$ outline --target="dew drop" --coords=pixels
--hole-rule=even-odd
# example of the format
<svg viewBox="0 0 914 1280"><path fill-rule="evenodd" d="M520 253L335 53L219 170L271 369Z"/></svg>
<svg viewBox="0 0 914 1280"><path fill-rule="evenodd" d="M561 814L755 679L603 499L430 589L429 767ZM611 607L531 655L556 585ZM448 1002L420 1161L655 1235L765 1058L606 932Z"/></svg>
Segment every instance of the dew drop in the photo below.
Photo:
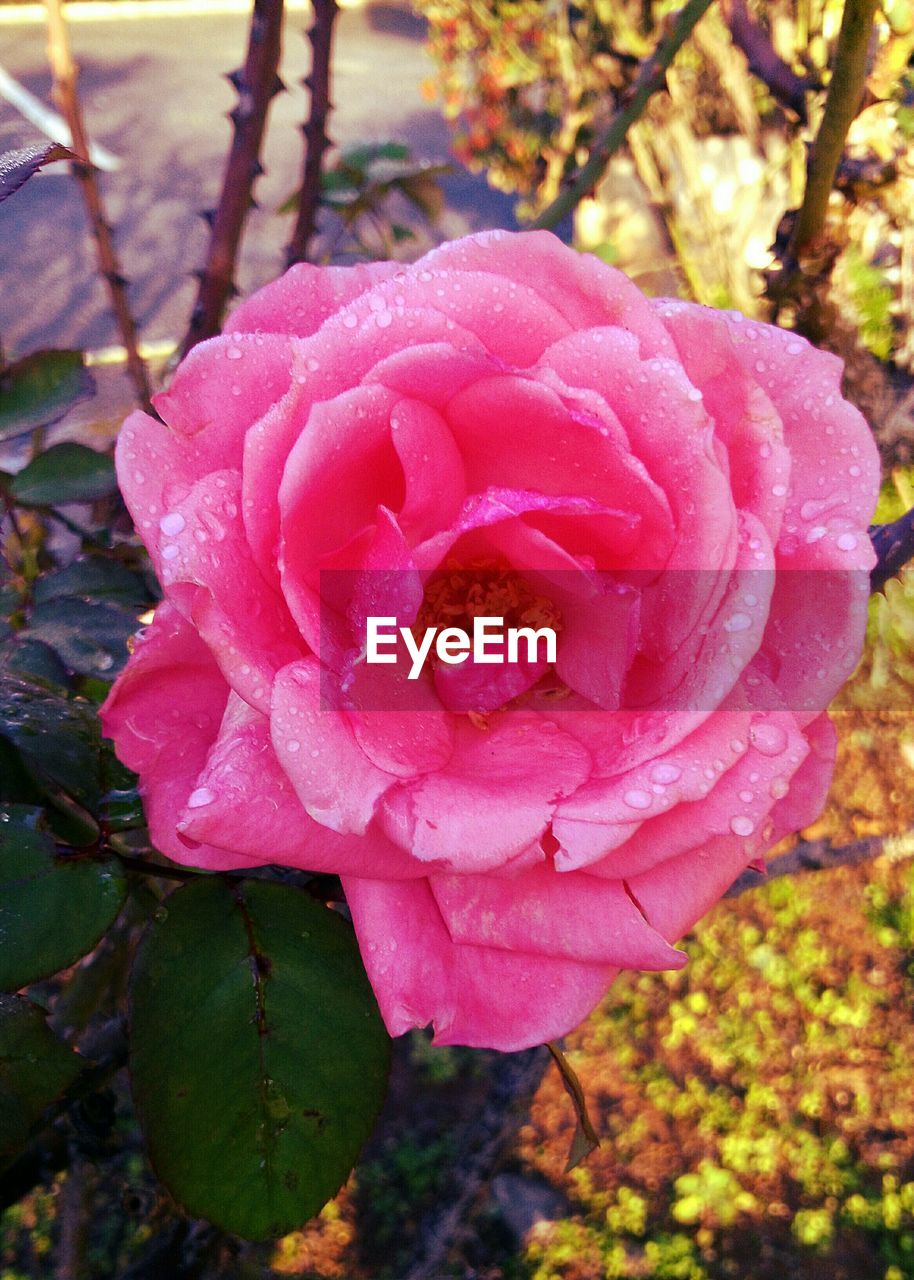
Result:
<svg viewBox="0 0 914 1280"><path fill-rule="evenodd" d="M206 786L195 790L191 793L187 801L187 807L192 809L206 806L212 803L216 797L214 792Z"/></svg>
<svg viewBox="0 0 914 1280"><path fill-rule="evenodd" d="M749 737L754 746L763 756L775 756L781 754L787 746L787 733L779 725L763 723L751 726Z"/></svg>
<svg viewBox="0 0 914 1280"><path fill-rule="evenodd" d="M773 496L780 497L787 495L787 487L782 484L775 484L771 490Z"/></svg>
<svg viewBox="0 0 914 1280"><path fill-rule="evenodd" d="M754 827L754 823L749 817L738 815L732 818L730 822L731 829L735 835L742 837L746 837L752 834Z"/></svg>
<svg viewBox="0 0 914 1280"><path fill-rule="evenodd" d="M725 631L732 633L745 631L751 627L751 620L750 616L744 613L735 613L725 620L723 626Z"/></svg>
<svg viewBox="0 0 914 1280"><path fill-rule="evenodd" d="M391 325L393 320L393 314L389 311L381 311L377 313L375 318L378 328L385 329Z"/></svg>
<svg viewBox="0 0 914 1280"><path fill-rule="evenodd" d="M242 350L237 347L229 347L226 353L227 360L238 360L242 358L243 354Z"/></svg>
<svg viewBox="0 0 914 1280"><path fill-rule="evenodd" d="M650 772L650 777L652 781L662 785L667 785L675 782L682 776L682 769L673 764L661 762L655 765Z"/></svg>
<svg viewBox="0 0 914 1280"><path fill-rule="evenodd" d="M342 322L344 326L349 329L355 328L358 323L358 317L356 313L351 311L344 314Z"/></svg>
<svg viewBox="0 0 914 1280"><path fill-rule="evenodd" d="M286 749L289 753L294 754L298 752L301 744L298 740L292 739L287 741L286 745Z"/></svg>
<svg viewBox="0 0 914 1280"><path fill-rule="evenodd" d="M739 799L744 803L748 804L752 802L754 798L754 794L748 790L741 790L739 793Z"/></svg>
<svg viewBox="0 0 914 1280"><path fill-rule="evenodd" d="M181 533L185 527L186 523L185 519L179 512L172 512L162 517L159 522L159 528L166 536L175 536Z"/></svg>
<svg viewBox="0 0 914 1280"><path fill-rule="evenodd" d="M651 795L646 791L639 789L631 789L624 794L623 799L625 804L634 809L643 810L649 808L652 803Z"/></svg>
<svg viewBox="0 0 914 1280"><path fill-rule="evenodd" d="M857 539L852 533L844 533L837 540L837 545L840 550L845 551L851 551L855 549L857 545Z"/></svg>
<svg viewBox="0 0 914 1280"><path fill-rule="evenodd" d="M163 547L161 554L163 560L170 561L176 558L180 553L178 546L171 544Z"/></svg>

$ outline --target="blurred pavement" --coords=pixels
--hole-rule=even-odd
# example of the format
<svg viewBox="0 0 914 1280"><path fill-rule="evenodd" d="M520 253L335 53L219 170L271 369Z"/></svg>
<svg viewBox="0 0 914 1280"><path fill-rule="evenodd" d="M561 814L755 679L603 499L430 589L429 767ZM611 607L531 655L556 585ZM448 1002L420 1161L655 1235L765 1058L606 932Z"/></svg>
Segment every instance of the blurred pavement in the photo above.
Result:
<svg viewBox="0 0 914 1280"><path fill-rule="evenodd" d="M190 272L201 265L208 232L196 212L215 203L230 135L226 114L236 99L223 75L242 63L248 27L247 15L231 14L73 22L70 33L81 70L81 96L91 136L123 161L119 171L101 175L102 189L144 342L175 339L183 333L194 293ZM118 342L94 268L94 254L77 185L58 164L0 207L0 339L8 356L46 345L97 348ZM340 13L336 30L332 135L337 144L395 139L409 143L415 156L437 161L448 158L448 130L435 105L422 99L420 85L434 70L423 44L423 24L403 5L378 3ZM237 281L243 294L279 274L291 219L274 211L298 184L302 157L301 126L308 106L301 80L309 69L310 46L303 37L309 15L293 11L287 15L282 75L290 91L273 100L264 161L267 170L254 189L260 206L248 220ZM511 199L489 189L484 180L461 170L445 180L449 211L440 230L443 239L485 226L514 226ZM0 65L41 100L51 103L42 25L0 25ZM42 139L37 130L0 99L0 151Z"/></svg>

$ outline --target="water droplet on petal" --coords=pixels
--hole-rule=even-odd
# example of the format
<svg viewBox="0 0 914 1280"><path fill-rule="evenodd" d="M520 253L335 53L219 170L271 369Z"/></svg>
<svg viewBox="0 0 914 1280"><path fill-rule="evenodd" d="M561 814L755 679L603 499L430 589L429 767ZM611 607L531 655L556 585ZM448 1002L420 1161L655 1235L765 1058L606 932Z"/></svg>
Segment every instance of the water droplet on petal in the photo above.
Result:
<svg viewBox="0 0 914 1280"><path fill-rule="evenodd" d="M667 785L675 782L682 776L682 769L673 764L661 762L655 765L650 772L650 777L652 781L662 785Z"/></svg>
<svg viewBox="0 0 914 1280"><path fill-rule="evenodd" d="M191 793L187 801L187 808L198 808L206 806L212 803L216 797L214 792L209 787L203 787L195 790Z"/></svg>
<svg viewBox="0 0 914 1280"><path fill-rule="evenodd" d="M787 735L785 730L777 724L760 723L751 727L749 737L755 748L762 754L768 756L775 756L781 754L787 746Z"/></svg>
<svg viewBox="0 0 914 1280"><path fill-rule="evenodd" d="M185 519L179 512L172 512L162 517L159 522L159 528L166 536L175 536L181 533L185 527L186 523Z"/></svg>
<svg viewBox="0 0 914 1280"><path fill-rule="evenodd" d="M300 747L300 741L292 739L286 742L286 749L289 753L293 754L299 751Z"/></svg>
<svg viewBox="0 0 914 1280"><path fill-rule="evenodd" d="M643 810L649 808L653 802L649 792L639 789L631 789L624 794L623 799L625 804L634 809Z"/></svg>
<svg viewBox="0 0 914 1280"><path fill-rule="evenodd" d="M745 631L751 627L751 619L748 614L740 613L735 613L723 623L724 630L731 633Z"/></svg>
<svg viewBox="0 0 914 1280"><path fill-rule="evenodd" d="M225 354L228 360L238 360L243 357L243 353L241 349L237 347L229 347Z"/></svg>
<svg viewBox="0 0 914 1280"><path fill-rule="evenodd" d="M752 834L754 827L754 823L749 817L738 815L732 818L730 822L731 829L735 835L742 837L746 837Z"/></svg>

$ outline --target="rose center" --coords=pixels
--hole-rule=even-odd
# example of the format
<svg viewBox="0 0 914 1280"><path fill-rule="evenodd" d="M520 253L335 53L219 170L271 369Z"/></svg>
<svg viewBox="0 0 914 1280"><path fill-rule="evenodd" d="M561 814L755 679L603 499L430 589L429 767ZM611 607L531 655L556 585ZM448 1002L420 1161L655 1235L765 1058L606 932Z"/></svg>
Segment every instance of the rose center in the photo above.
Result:
<svg viewBox="0 0 914 1280"><path fill-rule="evenodd" d="M478 617L502 618L504 627L550 628L558 634L562 629L562 613L548 597L538 594L517 571L493 559L482 559L463 565L451 559L427 581L422 604L412 629L417 641L431 628L457 627L472 635L474 619Z"/></svg>

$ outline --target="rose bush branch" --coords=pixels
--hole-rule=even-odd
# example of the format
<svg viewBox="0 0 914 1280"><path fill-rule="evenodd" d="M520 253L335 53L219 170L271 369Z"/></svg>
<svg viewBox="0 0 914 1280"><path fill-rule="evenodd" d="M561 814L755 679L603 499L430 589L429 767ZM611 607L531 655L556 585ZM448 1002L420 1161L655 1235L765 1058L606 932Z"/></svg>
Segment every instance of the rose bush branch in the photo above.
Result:
<svg viewBox="0 0 914 1280"><path fill-rule="evenodd" d="M799 76L775 51L766 32L752 17L744 0L721 0L721 12L733 42L746 56L749 70L765 84L775 99L791 109L803 124L807 122L806 92L811 86L809 79Z"/></svg>
<svg viewBox="0 0 914 1280"><path fill-rule="evenodd" d="M914 556L914 508L892 523L873 527L870 533L872 543L877 554L877 563L871 574L871 586L874 591L880 589L888 579L896 575Z"/></svg>
<svg viewBox="0 0 914 1280"><path fill-rule="evenodd" d="M79 158L72 163L72 171L79 181L96 246L99 269L107 284L113 313L126 352L127 368L139 402L145 409L150 410L150 391L147 369L138 349L137 330L127 297L127 282L120 269L110 226L106 219L95 169L89 160L90 147L78 94L78 69L72 54L68 30L61 0L45 0L47 16L48 54L53 80L53 97L70 130L73 148Z"/></svg>
<svg viewBox="0 0 914 1280"><path fill-rule="evenodd" d="M602 177L611 159L624 143L629 129L642 115L651 97L665 87L667 70L696 25L710 7L712 0L690 0L677 13L669 18L667 31L651 55L643 63L625 102L593 145L590 156L565 189L537 217L531 225L535 229L554 229L593 189Z"/></svg>
<svg viewBox="0 0 914 1280"><path fill-rule="evenodd" d="M337 0L313 0L314 20L309 32L312 49L311 71L303 83L310 93L309 117L303 128L305 143L304 167L295 224L286 253L287 265L308 260L311 241L314 235L321 196L323 161L331 142L327 134L327 122L332 107L330 96L332 49L335 20L338 12Z"/></svg>
<svg viewBox="0 0 914 1280"><path fill-rule="evenodd" d="M206 264L202 272L189 328L181 349L184 354L201 340L214 336L219 330L227 303L234 289L233 276L245 220L252 203L252 185L262 171L260 155L270 101L284 87L278 75L283 12L283 0L254 0L247 52L243 67L227 76L238 93L238 102L229 114L234 131L218 203L215 209L203 215L212 227Z"/></svg>
<svg viewBox="0 0 914 1280"><path fill-rule="evenodd" d="M737 879L723 897L732 898L759 887L772 879L815 871L827 871L842 867L856 866L882 857L898 860L914 856L914 829L899 836L870 836L835 847L826 839L799 842L793 849L768 863L765 874L752 869L747 870Z"/></svg>
<svg viewBox="0 0 914 1280"><path fill-rule="evenodd" d="M868 69L869 48L878 0L846 0L823 117L810 155L804 196L784 254L784 272L788 277L796 271L803 255L814 248L824 229L829 199L843 154L848 131L862 101Z"/></svg>

